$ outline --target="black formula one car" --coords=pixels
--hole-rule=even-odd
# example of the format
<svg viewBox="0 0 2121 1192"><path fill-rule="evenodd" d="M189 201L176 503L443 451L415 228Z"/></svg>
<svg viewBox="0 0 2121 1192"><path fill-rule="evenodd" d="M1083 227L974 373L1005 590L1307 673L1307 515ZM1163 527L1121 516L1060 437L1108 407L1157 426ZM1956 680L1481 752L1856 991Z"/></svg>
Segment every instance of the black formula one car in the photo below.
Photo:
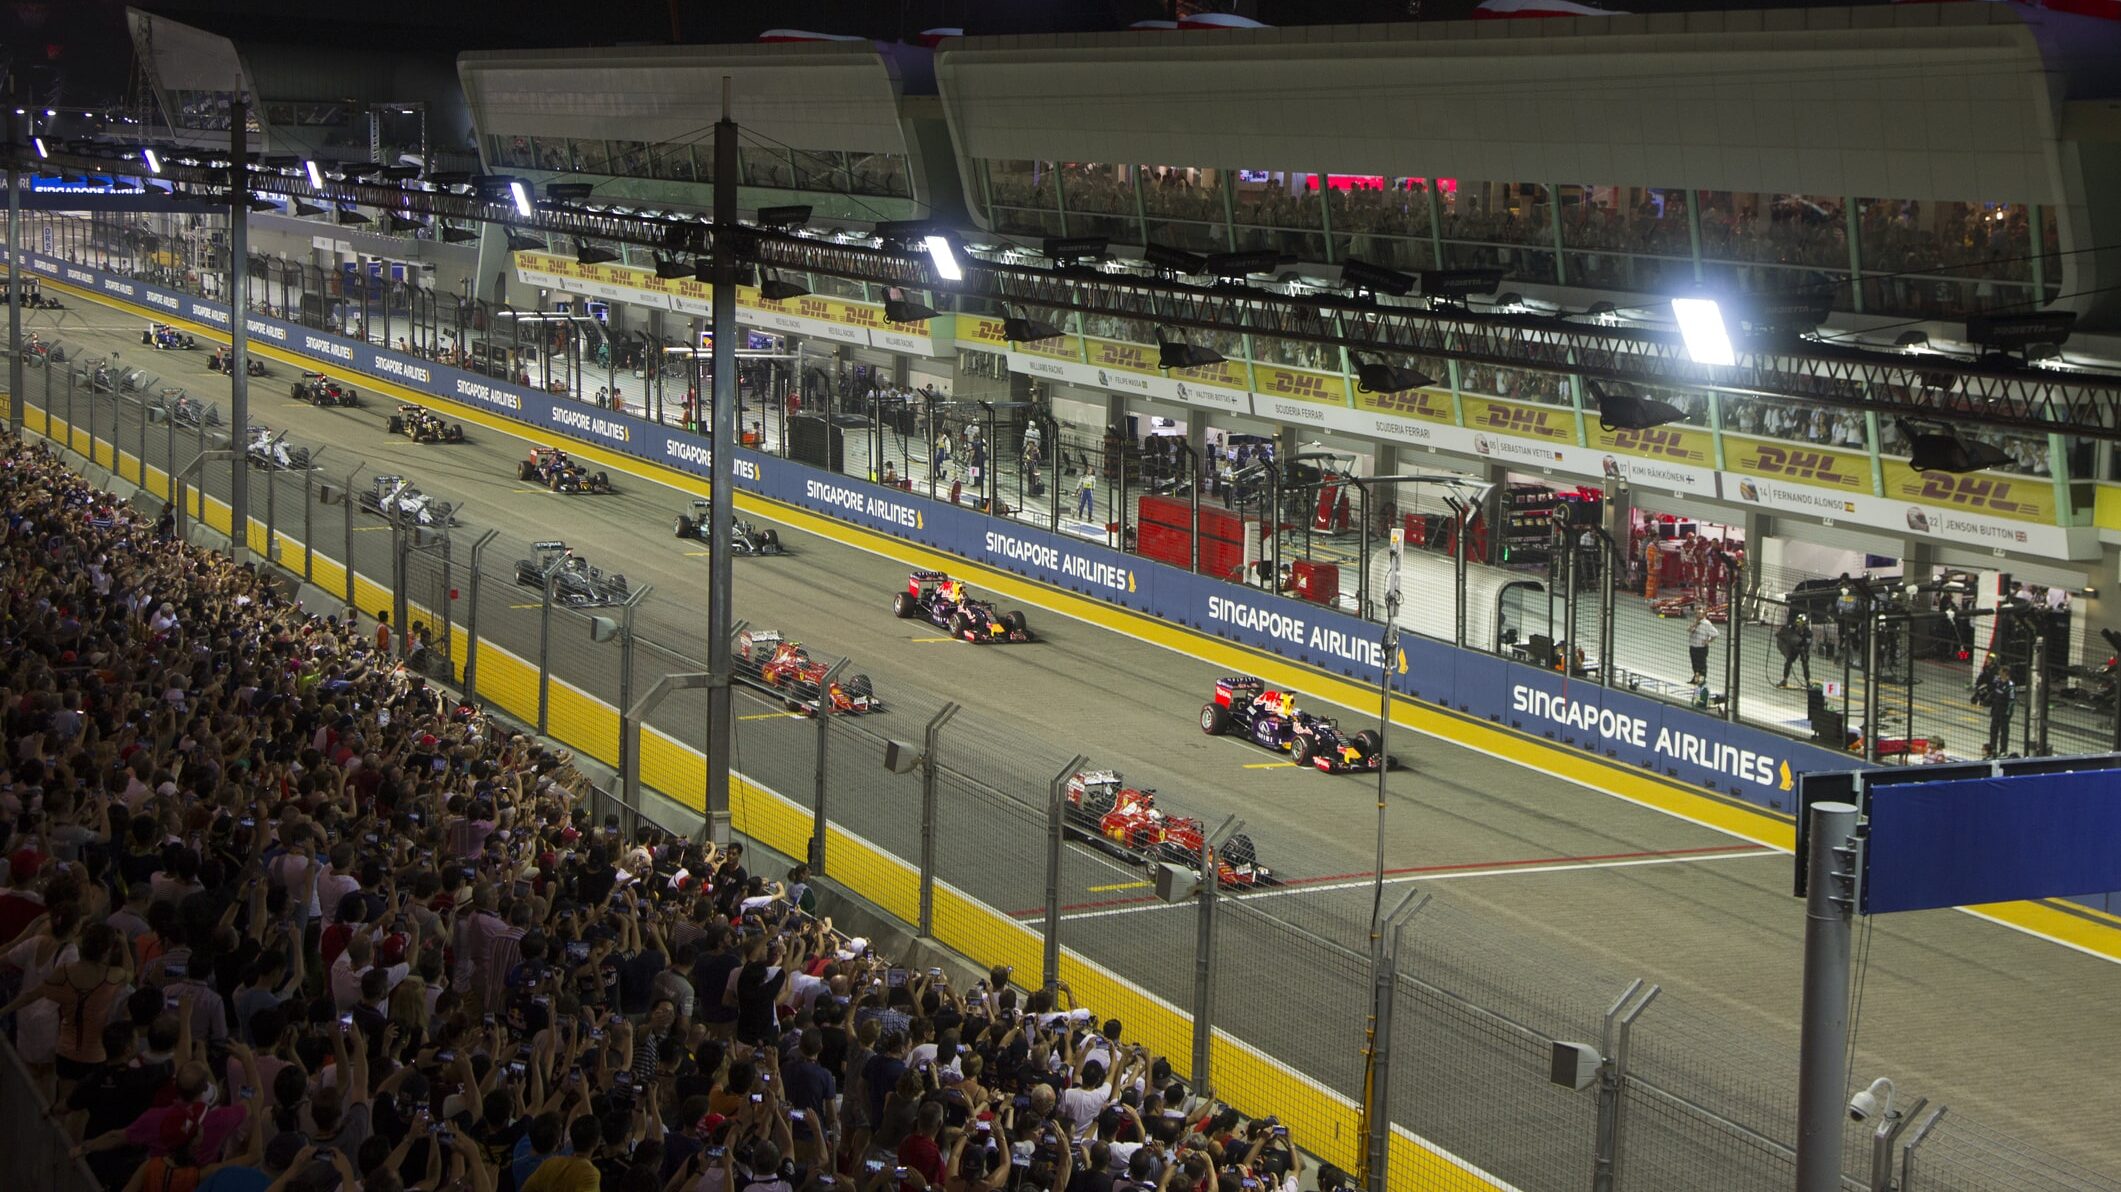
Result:
<svg viewBox="0 0 2121 1192"><path fill-rule="evenodd" d="M553 572L553 594L559 603L575 607L593 607L624 603L630 592L624 575L595 568L578 556L563 541L549 540L532 543L532 557L515 562L515 581L523 586L540 587L548 570L558 563L558 570Z"/></svg>
<svg viewBox="0 0 2121 1192"><path fill-rule="evenodd" d="M291 387L291 397L321 407L358 408L362 403L357 390L321 373L305 372Z"/></svg>
<svg viewBox="0 0 2121 1192"><path fill-rule="evenodd" d="M741 519L732 521L732 551L739 556L780 555L787 553L775 529L768 527L760 527ZM677 514L674 527L675 537L709 542L711 531L708 500L697 499L692 502L692 512Z"/></svg>
<svg viewBox="0 0 2121 1192"><path fill-rule="evenodd" d="M560 449L546 446L533 446L525 460L519 462L517 479L543 486L554 492L571 494L610 493L612 489L608 475L605 471L590 472Z"/></svg>
<svg viewBox="0 0 2121 1192"><path fill-rule="evenodd" d="M1210 735L1237 734L1264 748L1289 755L1294 764L1331 773L1372 772L1390 765L1376 731L1365 729L1351 735L1343 732L1335 721L1296 710L1292 693L1269 689L1263 680L1248 676L1227 676L1217 679L1214 700L1202 706L1199 726Z"/></svg>
<svg viewBox="0 0 2121 1192"><path fill-rule="evenodd" d="M1000 611L990 602L973 599L962 581L954 580L942 572L922 571L911 573L906 589L893 596L893 612L903 619L923 618L962 640L977 643L1026 642L1034 640L1021 610Z"/></svg>
<svg viewBox="0 0 2121 1192"><path fill-rule="evenodd" d="M461 443L465 441L465 434L462 424L447 421L433 412L417 404L400 403L396 413L386 419L387 433L405 435L417 443Z"/></svg>

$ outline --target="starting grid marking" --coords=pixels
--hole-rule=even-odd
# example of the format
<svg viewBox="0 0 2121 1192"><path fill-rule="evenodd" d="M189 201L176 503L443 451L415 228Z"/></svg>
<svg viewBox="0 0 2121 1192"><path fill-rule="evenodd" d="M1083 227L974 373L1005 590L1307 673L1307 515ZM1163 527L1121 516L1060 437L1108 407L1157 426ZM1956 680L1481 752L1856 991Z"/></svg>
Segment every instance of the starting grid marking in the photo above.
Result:
<svg viewBox="0 0 2121 1192"><path fill-rule="evenodd" d="M1762 845L1740 844L1588 857L1559 857L1433 866L1387 871L1383 884L1392 885L1526 874L1607 870L1763 857L1787 857L1786 853ZM1372 874L1351 874L1298 880L1237 896L1247 901L1300 894L1372 889L1377 884ZM1108 917L1167 909L1173 905L1149 896L1063 906L1062 921ZM1043 908L1017 913L1019 920L1043 915ZM1130 887L1087 887L1092 894Z"/></svg>

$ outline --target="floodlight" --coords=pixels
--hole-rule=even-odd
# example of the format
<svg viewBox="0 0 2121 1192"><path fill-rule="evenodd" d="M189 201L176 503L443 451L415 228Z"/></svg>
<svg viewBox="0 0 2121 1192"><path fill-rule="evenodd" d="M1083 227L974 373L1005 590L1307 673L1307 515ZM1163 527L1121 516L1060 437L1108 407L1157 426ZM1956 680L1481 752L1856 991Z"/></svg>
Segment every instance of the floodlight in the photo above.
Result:
<svg viewBox="0 0 2121 1192"><path fill-rule="evenodd" d="M1981 315L1970 317L1967 322L1967 337L1970 343L1983 347L2007 351L2024 349L2036 344L2060 345L2068 340L2073 331L2076 317L2075 312L2058 310L2016 315Z"/></svg>
<svg viewBox="0 0 2121 1192"><path fill-rule="evenodd" d="M356 207L340 208L336 214L336 220L339 224L348 225L368 224L372 222L369 218L361 213Z"/></svg>
<svg viewBox="0 0 2121 1192"><path fill-rule="evenodd" d="M1181 276L1198 276L1205 272L1208 260L1204 255L1164 245L1150 243L1144 247L1144 260L1153 267Z"/></svg>
<svg viewBox="0 0 2121 1192"><path fill-rule="evenodd" d="M660 279L668 280L688 278L692 276L692 266L682 261L658 256L655 260L655 274Z"/></svg>
<svg viewBox="0 0 2121 1192"><path fill-rule="evenodd" d="M529 217L533 214L532 202L527 186L522 182L518 180L509 182L509 190L518 213L522 216Z"/></svg>
<svg viewBox="0 0 2121 1192"><path fill-rule="evenodd" d="M588 183L551 182L546 184L545 192L548 199L558 202L576 202L589 199L593 194L595 185ZM512 182L512 186L521 185Z"/></svg>
<svg viewBox="0 0 2121 1192"><path fill-rule="evenodd" d="M936 317L937 311L920 303L906 299L893 297L886 300L885 307L885 316L888 321L901 324L921 322Z"/></svg>
<svg viewBox="0 0 2121 1192"><path fill-rule="evenodd" d="M395 212L390 212L388 220L390 229L395 232L404 232L415 231L427 226L425 221L414 217L400 215Z"/></svg>
<svg viewBox="0 0 2121 1192"><path fill-rule="evenodd" d="M1895 340L1895 345L1903 349L1912 350L1928 347L1929 338L1926 332L1919 330L1912 330L1901 333Z"/></svg>
<svg viewBox="0 0 2121 1192"><path fill-rule="evenodd" d="M49 155L43 137L32 137L34 147L40 159L48 159Z"/></svg>
<svg viewBox="0 0 2121 1192"><path fill-rule="evenodd" d="M1026 317L1008 317L1003 320L1003 334L1006 341L1013 343L1031 342L1061 337L1065 333L1059 328L1042 321Z"/></svg>
<svg viewBox="0 0 2121 1192"><path fill-rule="evenodd" d="M1159 369L1183 369L1204 367L1224 362L1226 358L1214 349L1180 340L1164 340L1159 333Z"/></svg>
<svg viewBox="0 0 2121 1192"><path fill-rule="evenodd" d="M154 174L159 175L162 171L160 158L152 147L142 150L144 159L150 170Z"/></svg>
<svg viewBox="0 0 2121 1192"><path fill-rule="evenodd" d="M505 230L508 249L512 251L545 251L550 247L544 240L518 232L511 228Z"/></svg>
<svg viewBox="0 0 2121 1192"><path fill-rule="evenodd" d="M1494 294L1500 287L1504 274L1500 268L1467 268L1423 271L1420 275L1421 295L1426 298L1460 301L1472 296Z"/></svg>
<svg viewBox="0 0 2121 1192"><path fill-rule="evenodd" d="M1270 273L1280 266L1281 259L1279 253L1269 250L1252 250L1211 254L1205 260L1205 270L1208 275L1225 280L1239 280L1253 275Z"/></svg>
<svg viewBox="0 0 2121 1192"><path fill-rule="evenodd" d="M440 238L447 243L466 243L476 241L480 234L476 228L462 228L445 224L440 229Z"/></svg>
<svg viewBox="0 0 2121 1192"><path fill-rule="evenodd" d="M1341 263L1341 283L1344 288L1403 298L1412 292L1416 280L1413 275L1349 257Z"/></svg>
<svg viewBox="0 0 2121 1192"><path fill-rule="evenodd" d="M1350 354L1356 366L1359 389L1364 392L1395 393L1436 385L1435 379L1416 369L1392 365L1380 358L1369 360Z"/></svg>
<svg viewBox="0 0 2121 1192"><path fill-rule="evenodd" d="M326 214L326 208L297 199L295 203L295 215L303 217L316 216Z"/></svg>
<svg viewBox="0 0 2121 1192"><path fill-rule="evenodd" d="M808 205L786 205L758 209L755 220L761 227L784 229L805 226L811 218L813 209Z"/></svg>
<svg viewBox="0 0 2121 1192"><path fill-rule="evenodd" d="M601 264L621 260L621 254L614 250L595 245L585 240L577 239L576 255L578 263L585 265Z"/></svg>
<svg viewBox="0 0 2121 1192"><path fill-rule="evenodd" d="M1671 403L1615 389L1609 390L1594 380L1587 385L1598 407L1601 429L1610 432L1616 430L1644 430L1684 420L1685 414Z"/></svg>
<svg viewBox="0 0 2121 1192"><path fill-rule="evenodd" d="M759 286L761 297L769 301L787 301L809 295L811 291L800 283L789 281L776 275L762 280Z"/></svg>
<svg viewBox="0 0 2121 1192"><path fill-rule="evenodd" d="M939 279L952 282L962 281L965 275L955 247L947 235L931 233L923 239Z"/></svg>
<svg viewBox="0 0 2121 1192"><path fill-rule="evenodd" d="M315 188L322 189L324 185L322 173L316 161L307 159L304 163L310 183Z"/></svg>
<svg viewBox="0 0 2121 1192"><path fill-rule="evenodd" d="M1943 424L1920 424L1897 418L1895 424L1910 443L1909 468L1918 472L1966 473L1996 467L2010 462L2011 456L2003 449L1982 441L1961 439Z"/></svg>
<svg viewBox="0 0 2121 1192"><path fill-rule="evenodd" d="M1049 238L1043 241L1042 253L1057 265L1073 265L1104 258L1109 250L1109 239L1105 237L1086 237Z"/></svg>
<svg viewBox="0 0 2121 1192"><path fill-rule="evenodd" d="M1697 363L1715 366L1731 366L1736 364L1736 357L1720 305L1712 298L1673 298L1671 307L1691 359Z"/></svg>

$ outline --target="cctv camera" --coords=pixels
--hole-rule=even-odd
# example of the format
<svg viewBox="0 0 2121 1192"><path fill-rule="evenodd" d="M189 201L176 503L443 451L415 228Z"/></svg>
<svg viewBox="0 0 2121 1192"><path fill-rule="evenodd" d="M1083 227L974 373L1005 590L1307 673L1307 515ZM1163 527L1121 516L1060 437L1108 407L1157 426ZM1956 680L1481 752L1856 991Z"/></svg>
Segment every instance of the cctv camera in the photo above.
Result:
<svg viewBox="0 0 2121 1192"><path fill-rule="evenodd" d="M1847 1104L1851 1121L1862 1122L1876 1115L1890 1116L1892 1112L1894 1089L1891 1079L1881 1077L1871 1083L1867 1089L1854 1095Z"/></svg>

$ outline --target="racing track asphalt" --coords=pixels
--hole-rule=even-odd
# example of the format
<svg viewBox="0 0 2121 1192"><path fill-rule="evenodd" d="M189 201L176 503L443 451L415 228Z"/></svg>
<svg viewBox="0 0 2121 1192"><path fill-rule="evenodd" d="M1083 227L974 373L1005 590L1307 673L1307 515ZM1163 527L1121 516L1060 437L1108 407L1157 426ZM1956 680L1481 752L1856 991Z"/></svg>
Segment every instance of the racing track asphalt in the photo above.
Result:
<svg viewBox="0 0 2121 1192"><path fill-rule="evenodd" d="M1242 815L1265 863L1300 882L1287 892L1247 896L1223 925L1222 1025L1352 1096L1360 1072L1361 974L1250 912L1269 912L1359 954L1365 949L1377 815L1373 780L1298 771L1235 739L1205 739L1194 720L1217 672L1208 663L1031 608L1037 645L970 647L887 611L907 568L863 550L784 528L790 558L736 559L737 615L856 661L890 709L862 724L833 727L832 817L905 857L917 856L917 785L880 767L881 735L917 742L926 717L946 699L965 705L940 747L945 766L980 776L1001 798L946 783L939 849L943 876L1006 912L1041 904L1040 801L1050 776L1076 751L1209 822ZM1783 1118L1793 1104L1803 908L1789 893L1790 860L1702 826L1539 773L1535 766L1400 732L1393 749L1413 764L1390 777L1384 856L1395 887L1429 873L1440 907L1423 978L1561 1037L1596 1038L1597 1014L1636 975L1666 987L1635 1037L1693 1095ZM1897 915L1873 923L1853 1075L1891 1074L1900 1087L2102 1172L2121 1171L2121 1026L2103 995L2116 977L2110 962L1953 911ZM660 671L693 665L644 648L651 639L703 656L705 546L673 538L670 521L691 495L622 475L610 497L556 497L513 479L525 441L474 425L466 445L420 446L382 430L390 400L361 383L366 408L324 411L287 399L296 367L272 360L273 377L252 380L252 419L329 449L322 470L341 477L357 459L460 503L466 542L485 526L501 530L484 566L479 632L529 659L537 653L535 594L505 581L530 540L563 537L593 562L657 588L640 610L639 691ZM1069 852L1064 942L1182 1007L1191 996L1192 911L1146 905L1139 875L1078 849ZM227 407L227 381L204 368L208 353L151 352L138 344L139 318L74 298L68 312L25 312L25 327L142 366ZM809 799L814 727L741 700L737 767L801 802ZM1575 1155L1587 1141L1526 1139L1491 1121L1453 1124L1430 1137L1526 1188L1546 1186L1531 1150ZM616 690L616 654L564 613L552 621L558 672L608 700ZM387 576L388 534L365 529L352 536L362 572ZM655 723L697 744L703 707L679 696ZM344 506L314 510L316 548L337 557ZM299 487L281 483L280 526L299 533ZM1526 862L1528 871L1455 878L1437 870L1489 868ZM145 437L150 461L160 465L166 435L159 424ZM1512 1070L1507 1081L1538 1083L1544 1072ZM263 487L253 487L252 516L264 516Z"/></svg>

